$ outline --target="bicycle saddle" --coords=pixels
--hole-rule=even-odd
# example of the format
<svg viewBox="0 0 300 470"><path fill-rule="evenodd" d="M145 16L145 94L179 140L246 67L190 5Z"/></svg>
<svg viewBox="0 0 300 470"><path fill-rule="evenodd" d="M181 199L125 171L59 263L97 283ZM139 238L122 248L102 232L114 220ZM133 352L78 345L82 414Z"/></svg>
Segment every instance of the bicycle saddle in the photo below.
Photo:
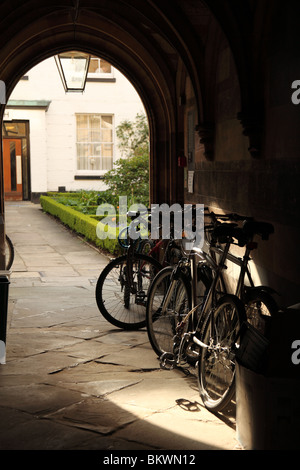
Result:
<svg viewBox="0 0 300 470"><path fill-rule="evenodd" d="M238 241L239 246L243 246L247 243L247 238L245 232L234 223L223 223L214 228L212 235L213 239L214 239L220 243L225 243L230 242L231 239L234 238Z"/></svg>
<svg viewBox="0 0 300 470"><path fill-rule="evenodd" d="M274 228L272 224L264 222L248 221L249 220L245 221L243 225L243 229L247 235L252 236L256 234L261 236L262 240L268 240L270 234L274 233Z"/></svg>

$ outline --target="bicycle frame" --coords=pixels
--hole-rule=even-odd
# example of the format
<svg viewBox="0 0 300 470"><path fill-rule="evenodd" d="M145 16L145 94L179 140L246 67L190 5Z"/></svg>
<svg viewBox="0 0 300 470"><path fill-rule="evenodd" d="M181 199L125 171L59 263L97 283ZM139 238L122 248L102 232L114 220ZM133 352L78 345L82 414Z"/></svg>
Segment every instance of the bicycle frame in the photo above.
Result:
<svg viewBox="0 0 300 470"><path fill-rule="evenodd" d="M206 348L210 345L205 344L198 338L195 336L200 329L200 324L207 311L212 311L211 306L215 307L213 295L218 282L223 272L226 268L225 262L230 248L230 241L225 246L219 262L217 263L206 253L198 249L194 249L189 258L182 259L180 264L186 263L191 265L192 289L192 308L186 315L182 321L177 325L176 330L178 333L193 314L199 306L195 304L195 280L197 280L197 275L195 271L197 264L195 255L201 255L212 263L215 269L215 275L203 305L194 331L189 331L188 333L184 333L180 340L180 344L177 356L174 360L170 360L168 353L162 355L161 360L162 367L165 367L166 363L180 363L181 352L183 349L183 345L187 337L191 337L193 342L197 345ZM174 269L171 276L171 281L164 299L161 314L164 314L167 306L172 295L175 286L177 269L181 270L181 266L177 265ZM212 316L210 321L213 321Z"/></svg>
<svg viewBox="0 0 300 470"><path fill-rule="evenodd" d="M250 252L256 245L249 243L246 246L243 258L238 257L229 252L232 241L226 243L224 248L217 246L210 246L209 252L205 252L204 250L194 247L189 256L184 262L190 265L191 273L191 309L186 316L177 327L179 331L192 315L192 324L195 325L195 322L193 317L195 312L199 306L197 302L197 271L199 264L204 264L210 268L215 273L207 294L205 298L204 303L201 307L200 316L198 313L198 319L194 330L184 334L181 340L178 357L180 357L180 353L183 344L187 336L192 337L192 341L199 346L203 348L209 347L196 337L196 333L200 328L200 324L207 311L212 311L216 304L216 298L213 298L219 280L224 291L224 294L228 292L223 274L227 267L225 263L229 260L240 267L240 272L237 284L235 295L242 300L244 293L244 285L245 277L247 276L251 288L255 287L249 269L248 264L250 260ZM176 276L176 270L181 268L177 266L173 271L170 284L167 291L162 309L162 314L169 301L173 292ZM218 262L213 254L221 256Z"/></svg>
<svg viewBox="0 0 300 470"><path fill-rule="evenodd" d="M257 246L251 239L246 245L243 257L238 257L229 252L231 243L227 243L224 248L217 246L210 246L211 254L215 253L221 257L219 263L217 262L215 258L201 249L193 248L190 258L191 262L192 309L187 315L183 322L186 322L188 317L194 314L198 307L197 302L197 270L199 263L209 266L215 273L213 280L201 309L201 313L198 320L196 329L192 334L194 343L202 347L208 347L195 336L195 334L199 326L201 319L207 310L213 300L212 297L215 291L218 281L220 281L225 293L227 293L226 282L223 275L224 270L228 267L225 264L226 260L231 262L240 267L240 273L238 278L235 292L235 296L244 301L245 291L245 278L248 277L249 288L263 291L276 292L269 287L263 286L259 286L255 287L249 268L249 261L251 260L250 253Z"/></svg>
<svg viewBox="0 0 300 470"><path fill-rule="evenodd" d="M132 219L131 223L121 231L118 237L118 240L121 247L126 250L127 262L125 277L123 282L131 294L138 296L140 291L141 276L143 276L143 268L146 263L140 263L137 273L137 282L134 284L133 262L135 253L141 253L141 243L143 239L139 237L134 239L130 237L130 229L139 226L140 221L136 219L137 213L128 212L126 215ZM159 253L161 246L166 243L162 260L158 260L162 267L165 265L168 252L173 239L172 238L167 241L163 239L158 240L151 249L147 256L153 256L155 259L155 255ZM127 243L124 242L125 238L122 238L126 232L126 237ZM122 267L120 267L120 280L122 275Z"/></svg>
<svg viewBox="0 0 300 470"><path fill-rule="evenodd" d="M250 287L254 288L254 283L251 275L249 269L249 261L251 260L250 253L253 248L251 248L247 244L243 258L238 257L230 253L227 254L227 259L236 265L240 267L240 273L238 278L236 290L235 295L242 299L244 295L245 279L247 276L250 286ZM213 247L212 250L219 255L222 254L222 248L218 247Z"/></svg>
<svg viewBox="0 0 300 470"><path fill-rule="evenodd" d="M186 322L190 314L194 315L194 313L198 307L195 302L196 298L196 287L195 282L197 282L197 272L194 270L197 269L197 265L196 256L192 256L199 254L199 250L203 257L214 267L215 273L212 283L207 294L205 298L204 304L202 305L200 314L194 332L186 334L192 334L192 338L194 343L201 347L209 347L205 344L196 337L196 333L198 332L200 323L203 318L208 310L213 312L213 307L215 307L216 299L213 298L218 282L221 278L222 283L222 275L223 271L227 268L225 262L229 253L230 245L229 241L225 246L225 247L221 254L221 258L218 263L211 257L206 253L201 250L194 248L192 255L191 264L192 290L192 310L188 313L186 317L183 321Z"/></svg>
<svg viewBox="0 0 300 470"><path fill-rule="evenodd" d="M133 227L139 225L140 221L135 220L137 213L133 212L128 212L126 215L132 219L131 223L120 232L118 236L118 240L121 247L127 250L127 270L125 282L126 282L129 289L130 289L131 293L136 294L134 286L133 279L132 261L135 252L140 252L140 246L141 238L139 237L135 239L131 238L129 233L132 226ZM121 242L122 238L122 234L126 231L129 240L127 245L123 242ZM137 244L137 249L135 248Z"/></svg>
<svg viewBox="0 0 300 470"><path fill-rule="evenodd" d="M239 257L234 255L228 251L225 259L240 267L240 271L236 286L235 295L243 300L245 292L245 279L248 279L250 289L268 290L269 291L276 292L268 286L261 286L255 287L249 268L249 261L251 261L250 253L257 245L251 242L246 245L243 257ZM197 254L199 259L197 260L193 258L192 268L193 272L192 279L194 280L192 302L194 308L196 300L196 282L197 278L195 275L198 264L204 264L210 267L215 272L218 265L215 258L202 250L198 250L194 248L195 253ZM224 249L219 246L211 246L210 251L220 256L224 254ZM226 286L226 281L221 274L221 281L225 293L229 292Z"/></svg>

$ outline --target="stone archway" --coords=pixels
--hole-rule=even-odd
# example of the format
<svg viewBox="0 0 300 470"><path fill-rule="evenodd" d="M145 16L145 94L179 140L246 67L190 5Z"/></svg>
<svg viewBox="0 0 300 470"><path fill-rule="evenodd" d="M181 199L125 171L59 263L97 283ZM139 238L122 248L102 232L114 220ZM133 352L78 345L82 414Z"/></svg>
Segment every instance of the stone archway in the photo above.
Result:
<svg viewBox="0 0 300 470"><path fill-rule="evenodd" d="M35 2L28 2L15 11L11 26L13 33L0 54L0 67L8 96L22 75L40 61L63 50L72 49L83 50L107 59L123 73L136 88L142 99L149 118L151 145L150 165L152 174L159 175L157 180L151 177L151 200L157 202L163 201L169 203L180 198L180 180L176 175L177 138L176 71L179 56L168 40L162 37L158 26L150 19L132 6L120 4L115 10L108 5L86 7L83 1L74 8L67 2L58 9L43 3L43 7ZM23 28L17 28L17 15L23 15ZM29 11L29 3L36 8ZM130 23L130 15L135 19ZM156 44L152 41L155 37Z"/></svg>
<svg viewBox="0 0 300 470"><path fill-rule="evenodd" d="M11 3L5 0L1 4L1 24L0 79L6 83L8 96L22 74L41 60L62 50L77 48L101 55L115 65L132 83L140 94L149 118L151 141L151 200L158 203L197 202L216 205L224 210L240 212L281 224L287 232L298 223L297 172L293 170L298 162L299 134L297 126L299 115L297 107L291 104L289 82L283 75L287 56L293 79L297 79L299 64L297 49L298 30L296 21L299 4L296 0L290 0L287 7L283 0L266 1L246 0L242 2L206 0L177 0L173 2L122 0L107 1L67 0L54 4L50 1L29 0ZM195 171L195 192L189 195L184 184L185 169L178 166L178 155L187 152L189 136L195 145L195 157L191 164ZM239 179L244 183L236 186L231 182ZM280 277L287 274L277 267ZM5 214L1 198L1 215ZM279 83L286 92L281 95ZM283 118L282 109L287 113L287 119ZM281 177L283 172L286 177L283 185ZM0 116L5 108L2 104Z"/></svg>

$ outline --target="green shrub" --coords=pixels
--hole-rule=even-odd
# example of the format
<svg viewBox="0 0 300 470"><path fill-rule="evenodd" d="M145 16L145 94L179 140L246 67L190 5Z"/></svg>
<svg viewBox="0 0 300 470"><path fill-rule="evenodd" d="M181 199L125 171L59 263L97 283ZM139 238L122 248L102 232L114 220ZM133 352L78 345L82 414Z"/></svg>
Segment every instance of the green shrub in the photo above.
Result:
<svg viewBox="0 0 300 470"><path fill-rule="evenodd" d="M72 207L80 212L87 214L95 214L98 206L105 203L113 205L115 207L117 207L119 203L119 197L114 195L111 190L102 191L88 190L78 190L80 191L59 193L60 192L48 192L47 195L65 206Z"/></svg>

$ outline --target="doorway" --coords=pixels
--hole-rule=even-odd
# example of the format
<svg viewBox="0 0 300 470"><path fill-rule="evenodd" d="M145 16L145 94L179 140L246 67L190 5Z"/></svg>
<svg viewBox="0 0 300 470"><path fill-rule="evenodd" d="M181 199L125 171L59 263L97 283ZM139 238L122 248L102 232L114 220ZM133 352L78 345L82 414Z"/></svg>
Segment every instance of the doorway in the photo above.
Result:
<svg viewBox="0 0 300 470"><path fill-rule="evenodd" d="M29 147L28 143L29 137L28 121L8 121L3 123L3 165L4 187L4 195L6 201L20 201L29 199L30 176L29 157Z"/></svg>
<svg viewBox="0 0 300 470"><path fill-rule="evenodd" d="M23 199L22 171L22 156L21 139L4 139L3 146L3 156L4 178L4 188L5 200L19 201Z"/></svg>

